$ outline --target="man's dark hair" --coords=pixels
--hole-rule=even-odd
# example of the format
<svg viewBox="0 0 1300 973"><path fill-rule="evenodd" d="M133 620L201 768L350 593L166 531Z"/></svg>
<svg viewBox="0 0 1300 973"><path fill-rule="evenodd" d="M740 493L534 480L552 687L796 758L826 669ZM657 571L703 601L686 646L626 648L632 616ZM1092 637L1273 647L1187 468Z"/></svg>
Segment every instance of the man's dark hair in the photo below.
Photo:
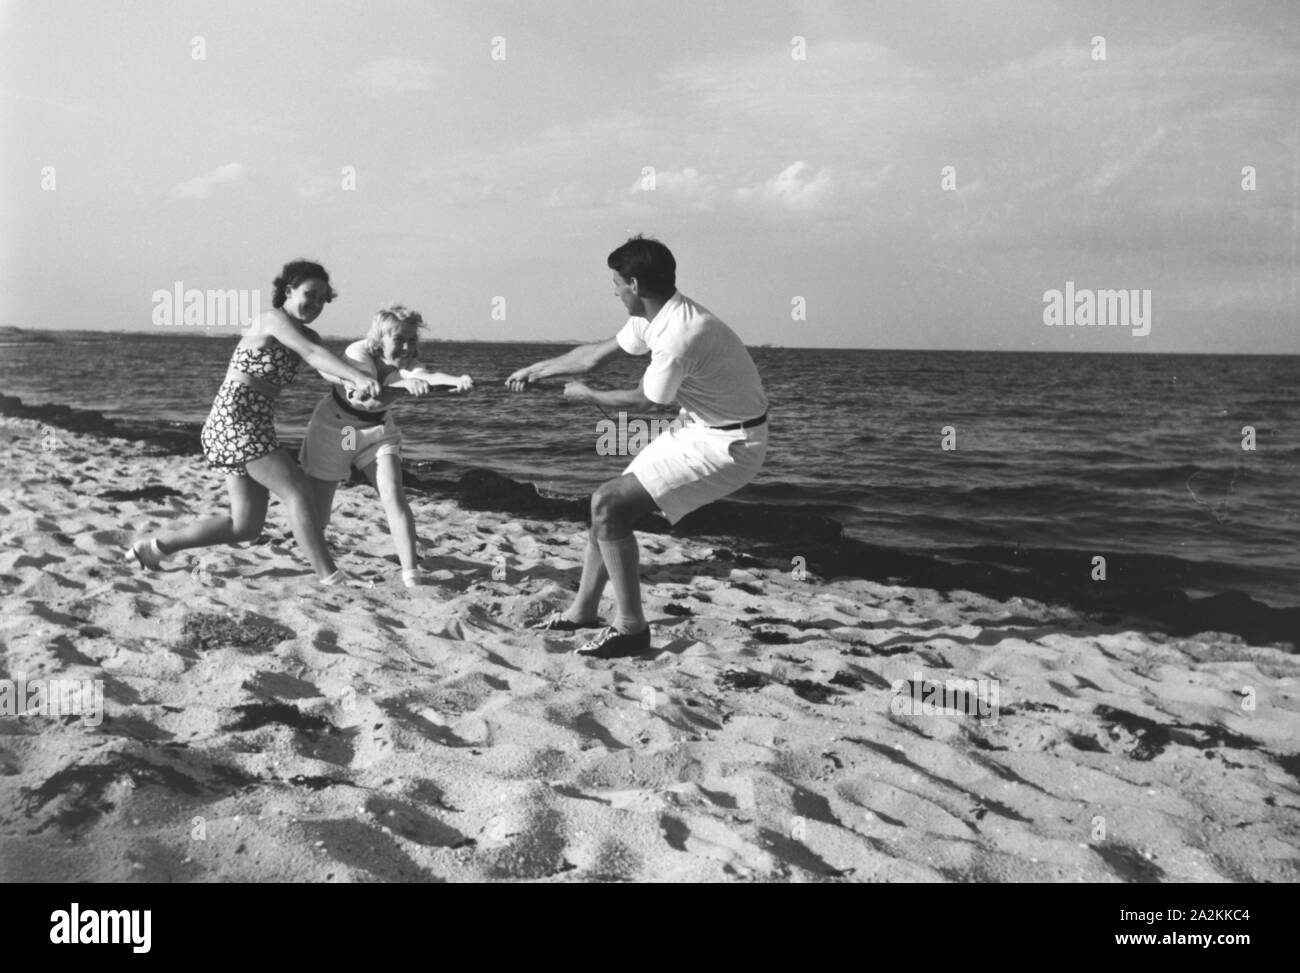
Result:
<svg viewBox="0 0 1300 973"><path fill-rule="evenodd" d="M659 241L637 235L610 253L606 264L628 281L634 278L638 281L640 293L655 297L670 298L676 289L675 278L676 265L674 257L667 247Z"/></svg>

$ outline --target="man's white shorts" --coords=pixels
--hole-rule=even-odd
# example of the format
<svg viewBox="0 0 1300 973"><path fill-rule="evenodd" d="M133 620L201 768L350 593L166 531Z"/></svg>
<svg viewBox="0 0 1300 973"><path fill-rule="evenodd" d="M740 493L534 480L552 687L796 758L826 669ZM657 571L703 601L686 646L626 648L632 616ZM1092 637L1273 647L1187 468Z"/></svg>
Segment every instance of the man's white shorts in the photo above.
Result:
<svg viewBox="0 0 1300 973"><path fill-rule="evenodd" d="M735 492L753 480L764 462L768 441L768 423L746 429L723 431L688 422L680 428L669 428L640 451L623 472L635 476L666 516L670 524L675 524L692 511Z"/></svg>
<svg viewBox="0 0 1300 973"><path fill-rule="evenodd" d="M382 455L394 454L400 457L401 434L389 412L381 423L368 422L341 409L330 394L317 405L311 416L298 461L309 476L323 480L339 482L349 479L352 467L363 469Z"/></svg>

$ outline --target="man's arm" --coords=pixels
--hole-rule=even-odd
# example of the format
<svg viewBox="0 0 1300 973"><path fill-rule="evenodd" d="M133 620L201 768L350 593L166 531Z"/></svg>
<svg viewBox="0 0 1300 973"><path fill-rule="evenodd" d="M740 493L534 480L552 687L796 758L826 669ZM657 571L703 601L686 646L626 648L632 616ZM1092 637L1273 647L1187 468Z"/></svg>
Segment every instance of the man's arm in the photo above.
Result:
<svg viewBox="0 0 1300 973"><path fill-rule="evenodd" d="M567 383L564 390L565 397L577 401L592 402L603 408L637 412L649 412L669 408L671 403L657 403L647 397L644 390L644 377L636 389L628 390L600 391L591 389L583 383L575 381Z"/></svg>
<svg viewBox="0 0 1300 973"><path fill-rule="evenodd" d="M678 391L688 369L687 364L678 356L668 352L661 352L653 355L635 390L621 390L609 392L594 391L580 381L569 382L564 389L567 398L592 402L602 407L639 411L653 411L670 406L676 400Z"/></svg>
<svg viewBox="0 0 1300 973"><path fill-rule="evenodd" d="M540 361L515 372L506 381L506 385L514 391L522 390L529 383L562 375L586 374L610 359L621 350L615 337L602 341L581 345L560 356Z"/></svg>

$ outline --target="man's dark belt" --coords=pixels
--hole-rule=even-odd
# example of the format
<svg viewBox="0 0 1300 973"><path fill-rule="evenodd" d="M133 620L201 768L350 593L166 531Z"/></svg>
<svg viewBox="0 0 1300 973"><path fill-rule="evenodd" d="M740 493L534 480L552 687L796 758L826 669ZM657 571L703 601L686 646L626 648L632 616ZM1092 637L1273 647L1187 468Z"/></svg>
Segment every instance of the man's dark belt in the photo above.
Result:
<svg viewBox="0 0 1300 973"><path fill-rule="evenodd" d="M719 431L731 431L751 428L762 424L767 421L767 413L764 413L762 416L741 422L718 426L708 427Z"/></svg>
<svg viewBox="0 0 1300 973"><path fill-rule="evenodd" d="M351 404L340 394L339 387L335 386L332 390L334 401L343 411L357 418L373 424L383 424L388 411L374 412L358 409Z"/></svg>

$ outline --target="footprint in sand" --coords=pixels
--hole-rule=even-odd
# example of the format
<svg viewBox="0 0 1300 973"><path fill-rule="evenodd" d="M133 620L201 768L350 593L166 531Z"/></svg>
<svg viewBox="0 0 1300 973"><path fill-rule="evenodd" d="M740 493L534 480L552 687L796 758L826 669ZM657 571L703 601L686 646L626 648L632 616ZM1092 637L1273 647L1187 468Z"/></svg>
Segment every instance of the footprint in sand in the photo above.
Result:
<svg viewBox="0 0 1300 973"><path fill-rule="evenodd" d="M635 881L644 871L644 858L615 837L603 839L590 865L586 870L585 877L600 881Z"/></svg>
<svg viewBox="0 0 1300 973"><path fill-rule="evenodd" d="M70 832L87 828L118 807L133 801L139 788L157 788L168 794L183 794L197 802L205 803L226 797L249 785L254 779L233 767L207 763L197 754L171 750L146 757L117 751L98 758L103 762L91 764L72 764L51 775L38 787L20 789L25 816L40 820L42 829L51 825Z"/></svg>
<svg viewBox="0 0 1300 973"><path fill-rule="evenodd" d="M124 737L148 743L166 742L175 739L175 734L156 725L137 713L126 712L113 716L106 716L99 732L112 736Z"/></svg>
<svg viewBox="0 0 1300 973"><path fill-rule="evenodd" d="M306 713L294 706L278 702L264 702L237 706L232 709L239 717L222 728L229 732L246 732L271 727L282 726L294 730L292 747L301 755L341 766L350 766L356 751L355 740L359 732L356 728L339 729L326 718Z"/></svg>
<svg viewBox="0 0 1300 973"><path fill-rule="evenodd" d="M323 698L323 694L317 686L307 680L295 677L286 673L267 671L258 671L248 680L243 683L243 689L261 696L268 700L300 699Z"/></svg>
<svg viewBox="0 0 1300 973"><path fill-rule="evenodd" d="M368 824L349 819L333 819L308 823L305 828L306 835L319 852L339 863L369 874L381 880L394 882L433 881L438 880L414 861L394 838Z"/></svg>
<svg viewBox="0 0 1300 973"><path fill-rule="evenodd" d="M4 748L0 748L0 776L14 776L21 772L21 763L16 755L12 752Z"/></svg>
<svg viewBox="0 0 1300 973"><path fill-rule="evenodd" d="M314 636L311 646L317 651L329 654L346 654L344 650L339 646L337 633L331 629L323 629Z"/></svg>
<svg viewBox="0 0 1300 973"><path fill-rule="evenodd" d="M727 826L717 821L693 816L689 821L681 817L665 814L659 820L661 833L668 845L677 851L697 857L703 856L722 862L724 872L746 877L755 873L767 875L774 871L775 863L770 853L747 842Z"/></svg>
<svg viewBox="0 0 1300 973"><path fill-rule="evenodd" d="M540 879L576 869L566 858L568 844L565 835L565 820L556 809L545 806L532 806L526 812L518 835L507 846L489 851L491 876L495 878Z"/></svg>
<svg viewBox="0 0 1300 973"><path fill-rule="evenodd" d="M761 844L779 861L811 873L831 878L840 878L852 874L853 868L842 870L835 868L820 857L800 840L770 828L760 828L758 833ZM799 825L801 831L807 825Z"/></svg>
<svg viewBox="0 0 1300 973"><path fill-rule="evenodd" d="M367 800L365 809L381 827L407 840L429 847L459 848L476 845L476 841L448 825L412 806L387 797L375 796Z"/></svg>
<svg viewBox="0 0 1300 973"><path fill-rule="evenodd" d="M379 702L380 709L391 719L406 727L414 730L429 740L442 746L457 748L467 748L475 746L475 742L461 738L435 710L426 706L417 711L412 705L394 699Z"/></svg>
<svg viewBox="0 0 1300 973"><path fill-rule="evenodd" d="M40 555L22 555L15 560L12 567L15 569L25 567L30 567L41 569L51 564L59 564L64 563L65 559L61 557L50 554L44 554Z"/></svg>

